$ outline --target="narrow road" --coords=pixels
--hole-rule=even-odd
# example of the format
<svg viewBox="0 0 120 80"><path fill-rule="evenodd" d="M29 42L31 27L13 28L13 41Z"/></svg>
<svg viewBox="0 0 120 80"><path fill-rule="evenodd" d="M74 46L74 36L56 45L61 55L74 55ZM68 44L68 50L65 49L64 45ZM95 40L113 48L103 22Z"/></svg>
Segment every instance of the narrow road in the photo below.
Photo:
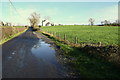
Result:
<svg viewBox="0 0 120 80"><path fill-rule="evenodd" d="M67 74L64 70L64 66L58 62L55 49L52 46L41 39L37 37L37 35L29 28L28 30L19 36L7 42L2 45L2 77L5 78L62 78L67 76Z"/></svg>

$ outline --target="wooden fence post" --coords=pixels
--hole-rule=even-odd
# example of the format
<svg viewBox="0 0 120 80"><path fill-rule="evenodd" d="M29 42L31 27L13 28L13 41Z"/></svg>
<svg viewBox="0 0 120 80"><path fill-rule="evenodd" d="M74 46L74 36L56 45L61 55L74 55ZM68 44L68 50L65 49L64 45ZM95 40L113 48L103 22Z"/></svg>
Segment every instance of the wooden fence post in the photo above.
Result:
<svg viewBox="0 0 120 80"><path fill-rule="evenodd" d="M52 31L51 34L52 36Z"/></svg>
<svg viewBox="0 0 120 80"><path fill-rule="evenodd" d="M100 47L101 46L101 42L98 42L98 46Z"/></svg>
<svg viewBox="0 0 120 80"><path fill-rule="evenodd" d="M66 34L64 34L64 40L66 40Z"/></svg>
<svg viewBox="0 0 120 80"><path fill-rule="evenodd" d="M60 39L60 33L58 33L58 39Z"/></svg>
<svg viewBox="0 0 120 80"><path fill-rule="evenodd" d="M79 43L78 42L78 40L76 36L75 38L75 44Z"/></svg>
<svg viewBox="0 0 120 80"><path fill-rule="evenodd" d="M54 32L52 32L53 37L54 36Z"/></svg>
<svg viewBox="0 0 120 80"><path fill-rule="evenodd" d="M54 32L54 36L56 37L56 32Z"/></svg>

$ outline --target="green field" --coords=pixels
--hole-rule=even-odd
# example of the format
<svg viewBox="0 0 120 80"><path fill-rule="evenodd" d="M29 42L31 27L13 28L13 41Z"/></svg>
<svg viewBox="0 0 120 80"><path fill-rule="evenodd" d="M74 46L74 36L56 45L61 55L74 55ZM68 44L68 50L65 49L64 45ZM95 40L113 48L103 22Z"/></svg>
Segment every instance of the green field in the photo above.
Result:
<svg viewBox="0 0 120 80"><path fill-rule="evenodd" d="M90 43L96 43L101 42L102 44L111 45L118 45L118 27L116 26L84 26L72 25L68 26L68 25L66 26L43 26L42 29L44 31L55 32L57 36L59 33L60 35L60 37L63 38L65 33L67 37L66 38L67 40L74 43L75 39L76 36L78 38L78 42L81 43L81 42Z"/></svg>
<svg viewBox="0 0 120 80"><path fill-rule="evenodd" d="M119 64L116 66L116 63L111 61L111 59L108 60L106 56L106 59L100 57L101 54L102 56L101 52L99 56L97 55L99 52L95 54L91 55L92 54L87 53L87 51L82 51L85 49L81 48L83 49L76 47L78 48L74 47L70 46L72 45L68 45L63 42L60 41L53 36L49 35L50 34L42 33L45 35L49 38L53 40L58 47L59 45L61 52L62 50L61 54L65 57L67 57L68 63L68 64L71 68L75 70L72 74L75 75L73 74L80 76L80 78L97 79L101 79L106 80L104 79L109 79L109 78L114 80L115 79L120 79L119 75L120 77L119 71L120 73ZM104 47L104 48L108 49L105 47ZM117 56L113 57L116 58L116 57ZM115 54L114 52L113 54Z"/></svg>

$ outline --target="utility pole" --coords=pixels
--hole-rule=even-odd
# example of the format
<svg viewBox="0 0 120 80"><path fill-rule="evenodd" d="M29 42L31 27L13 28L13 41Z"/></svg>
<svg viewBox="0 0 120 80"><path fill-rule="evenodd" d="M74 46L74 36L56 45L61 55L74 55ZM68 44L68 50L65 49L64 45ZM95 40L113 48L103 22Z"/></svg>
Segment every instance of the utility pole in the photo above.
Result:
<svg viewBox="0 0 120 80"><path fill-rule="evenodd" d="M9 7L10 11L9 9L10 16L9 14L9 19L11 22L9 23L12 23L12 16L11 18L12 14L12 10L11 5L12 7L10 0L9 1Z"/></svg>

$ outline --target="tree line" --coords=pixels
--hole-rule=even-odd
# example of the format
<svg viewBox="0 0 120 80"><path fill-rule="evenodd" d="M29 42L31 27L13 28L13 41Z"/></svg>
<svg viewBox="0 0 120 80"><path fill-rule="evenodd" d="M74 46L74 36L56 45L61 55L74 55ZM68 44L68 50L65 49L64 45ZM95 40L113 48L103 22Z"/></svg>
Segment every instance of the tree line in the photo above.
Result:
<svg viewBox="0 0 120 80"><path fill-rule="evenodd" d="M113 21L115 22L111 22L107 20L101 21L101 24L98 25L101 26L120 26L120 21L118 20ZM94 25L95 19L93 18L91 18L87 21L89 21L90 25Z"/></svg>
<svg viewBox="0 0 120 80"><path fill-rule="evenodd" d="M46 16L44 20L42 20L42 22L41 22L42 24L41 25L38 24L40 23L40 14L37 14L36 12L32 13L28 19L30 23L30 24L32 27L38 27L38 26L41 27L41 26L44 26L43 24L45 23L45 26L56 26L54 23L51 22L46 20L50 20L50 17L49 16ZM98 26L120 26L120 21L119 20L116 20L115 22L113 22L112 23L110 21L107 20L101 21L101 24L99 24ZM0 21L0 26L12 26L12 23L9 23L9 22L4 23L3 21ZM95 19L94 18L91 18L88 21L89 22L89 25L94 25L95 22ZM58 24L58 25L62 25L62 24ZM45 23L46 22L46 23Z"/></svg>

